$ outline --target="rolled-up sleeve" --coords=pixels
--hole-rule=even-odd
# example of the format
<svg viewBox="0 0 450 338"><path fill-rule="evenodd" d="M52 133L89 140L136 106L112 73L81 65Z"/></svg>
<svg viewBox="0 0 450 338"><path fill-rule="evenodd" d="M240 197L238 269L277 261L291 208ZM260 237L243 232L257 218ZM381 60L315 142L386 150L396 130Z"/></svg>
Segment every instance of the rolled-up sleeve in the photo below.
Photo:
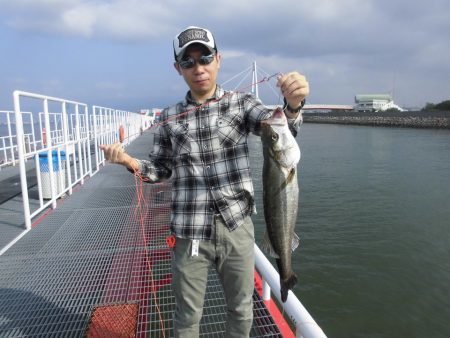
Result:
<svg viewBox="0 0 450 338"><path fill-rule="evenodd" d="M153 148L149 155L149 160L144 160L136 159L139 165L139 174L145 181L153 183L160 182L169 179L172 174L172 147L170 139L167 134L163 123L162 125L157 126L154 135L154 139Z"/></svg>

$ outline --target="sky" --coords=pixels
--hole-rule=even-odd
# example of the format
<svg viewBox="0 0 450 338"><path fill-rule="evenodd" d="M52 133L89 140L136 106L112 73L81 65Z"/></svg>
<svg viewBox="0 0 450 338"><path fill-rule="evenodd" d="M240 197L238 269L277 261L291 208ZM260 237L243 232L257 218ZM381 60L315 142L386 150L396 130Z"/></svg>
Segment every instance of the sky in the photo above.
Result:
<svg viewBox="0 0 450 338"><path fill-rule="evenodd" d="M187 88L183 80L174 69L172 42L178 32L190 25L205 27L214 33L222 60L218 81L227 89L247 90L252 81L250 74L227 82L256 63L261 72L259 78L281 72L297 71L306 76L310 85L310 95L306 101L315 104L353 104L356 94L392 94L396 104L408 108L421 108L427 103L437 103L450 98L450 0L414 1L410 0L230 0L221 2L200 0L0 0L0 110L13 110L12 94L15 89L102 106L133 111L171 105L184 98ZM267 104L277 104L281 100L273 79L259 85L261 99Z"/></svg>

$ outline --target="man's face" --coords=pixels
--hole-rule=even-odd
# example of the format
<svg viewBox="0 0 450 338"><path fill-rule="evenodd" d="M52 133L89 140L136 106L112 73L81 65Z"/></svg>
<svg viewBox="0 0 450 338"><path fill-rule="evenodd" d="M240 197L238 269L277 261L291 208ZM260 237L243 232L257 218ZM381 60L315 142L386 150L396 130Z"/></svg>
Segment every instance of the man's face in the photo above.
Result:
<svg viewBox="0 0 450 338"><path fill-rule="evenodd" d="M206 100L213 95L216 87L216 83L219 67L220 69L220 55L216 54L213 60L210 64L202 65L198 61L202 55L208 55L212 53L205 47L199 44L195 44L188 47L183 56L183 61L191 57L196 61L194 66L191 68L184 69L177 63L175 63L175 67L179 73L184 79L190 88L192 97L199 102Z"/></svg>

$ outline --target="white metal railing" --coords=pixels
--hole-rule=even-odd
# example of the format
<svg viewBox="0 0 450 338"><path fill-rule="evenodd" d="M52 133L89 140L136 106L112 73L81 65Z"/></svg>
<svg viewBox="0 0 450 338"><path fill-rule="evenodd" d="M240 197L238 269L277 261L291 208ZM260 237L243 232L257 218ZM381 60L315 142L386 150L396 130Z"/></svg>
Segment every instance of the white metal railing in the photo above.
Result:
<svg viewBox="0 0 450 338"><path fill-rule="evenodd" d="M63 130L63 118L64 118L62 113L50 113L49 111L48 115L50 122L51 130L48 131L50 137L53 145L62 144L64 139ZM45 113L41 112L39 114L39 129L41 132L41 141L43 142L43 146L46 146L47 136L47 131L45 125ZM72 128L68 127L68 135L69 139L73 139L73 132Z"/></svg>
<svg viewBox="0 0 450 338"><path fill-rule="evenodd" d="M287 300L283 305L283 308L285 312L289 317L291 321L295 326L296 330L296 337L313 338L326 338L325 334L295 295L292 291L290 291ZM270 300L272 293L281 304L281 298L279 274L272 265L256 244L254 245L255 257L255 266L263 281L263 300Z"/></svg>
<svg viewBox="0 0 450 338"><path fill-rule="evenodd" d="M11 165L11 164L15 165L16 161L15 162L16 157L15 154L17 147L15 140L15 134L13 134L12 125L13 120L12 120L14 112L10 111L0 111L1 116L4 121L2 124L3 125L2 129L4 129L0 135L0 168L3 166Z"/></svg>
<svg viewBox="0 0 450 338"><path fill-rule="evenodd" d="M149 125L148 118L142 115L126 111L94 106L90 115L87 104L79 102L32 93L20 91L15 91L13 95L14 99L14 112L17 142L14 149L18 155L15 159L20 163L20 172L25 222L26 229L31 229L31 219L48 207L56 208L56 200L65 194L72 194L72 188L77 184L83 184L86 176L95 174L105 162L104 155L99 149L99 144L109 144L121 141L125 147ZM28 192L29 187L25 168L25 160L33 157L35 166L38 196L38 206L31 210ZM35 113L39 116L38 133L34 131L33 112L25 113L21 111L21 104L30 100L34 103L38 102L39 112ZM24 119L29 119L32 127L30 132L25 128ZM5 145L5 150L10 151L9 147ZM13 138L11 132L8 137Z"/></svg>
<svg viewBox="0 0 450 338"><path fill-rule="evenodd" d="M0 164L0 169L9 166L15 166L18 162L19 158L18 157L15 116L13 111L0 111ZM36 148L35 125L34 127L33 115L29 112L22 112L24 129L24 146L25 158L28 159L31 151Z"/></svg>
<svg viewBox="0 0 450 338"><path fill-rule="evenodd" d="M17 91L13 92L19 161L25 223L27 229L31 229L31 219L49 206L56 209L56 200L66 193L71 194L73 186L79 183L84 184L84 177L91 172L82 164L88 159L82 150L90 142L88 138L81 138L79 131L79 125L75 125L74 137L69 137L68 115L75 115L77 121L82 114L88 116L88 106L83 103L31 93ZM39 115L40 141L38 145L27 154L24 150L25 137L23 119L23 114L21 110L21 102L26 99L36 101L41 105L43 111ZM25 167L25 155L31 155L34 159L37 180L38 200L38 207L31 211L28 193L28 185ZM59 107L60 112L54 113L48 112L50 105ZM54 123L53 118L58 118L60 123Z"/></svg>
<svg viewBox="0 0 450 338"><path fill-rule="evenodd" d="M95 167L97 171L101 164L105 164L105 160L103 152L99 151L99 145L104 144L109 144L117 142L121 142L125 147L140 135L142 131L150 127L150 117L126 111L97 106L93 106L92 111L90 125L95 126L94 129L93 139L95 147Z"/></svg>

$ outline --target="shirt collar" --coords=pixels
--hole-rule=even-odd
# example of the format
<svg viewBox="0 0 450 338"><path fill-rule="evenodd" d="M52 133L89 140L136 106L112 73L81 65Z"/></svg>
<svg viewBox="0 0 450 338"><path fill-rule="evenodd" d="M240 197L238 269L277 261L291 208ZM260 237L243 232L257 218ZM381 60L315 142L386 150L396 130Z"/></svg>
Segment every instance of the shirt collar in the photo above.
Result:
<svg viewBox="0 0 450 338"><path fill-rule="evenodd" d="M205 101L205 103L208 102L218 99L220 99L224 94L225 93L223 89L218 85L216 85L216 88L214 94L209 98ZM193 99L191 95L191 91L188 91L185 98L185 106L189 105L193 105L197 106L202 105Z"/></svg>

